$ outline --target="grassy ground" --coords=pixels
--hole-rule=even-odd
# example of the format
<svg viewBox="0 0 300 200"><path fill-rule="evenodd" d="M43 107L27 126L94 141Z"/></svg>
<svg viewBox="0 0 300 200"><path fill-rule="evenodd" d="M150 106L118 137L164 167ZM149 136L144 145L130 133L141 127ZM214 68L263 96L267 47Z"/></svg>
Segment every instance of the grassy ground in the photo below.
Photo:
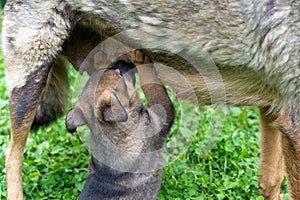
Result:
<svg viewBox="0 0 300 200"><path fill-rule="evenodd" d="M212 148L204 156L201 150L205 149L203 142L206 133L209 128L212 117L212 107L202 107L176 104L177 110L184 110L195 115L188 115L183 118L180 111L174 125L172 137L176 137L175 133L180 129L183 134L193 132L194 136L191 141L185 141L182 146L178 159L166 166L164 170L164 177L159 199L240 199L264 199L259 194L257 185L259 149L259 130L258 111L254 108L241 108L233 107L229 109L225 118L224 126ZM83 130L73 134L66 133L64 118L60 118L57 122L53 122L50 126L31 131L26 146L23 170L23 185L26 199L65 199L69 200L77 198L84 184L89 160L89 152L86 147L86 140ZM8 99L5 84L2 54L0 54L0 154L0 199L6 199L4 153L8 144L10 127L8 105ZM286 193L285 182L282 188L283 193ZM74 73L69 78L74 81Z"/></svg>

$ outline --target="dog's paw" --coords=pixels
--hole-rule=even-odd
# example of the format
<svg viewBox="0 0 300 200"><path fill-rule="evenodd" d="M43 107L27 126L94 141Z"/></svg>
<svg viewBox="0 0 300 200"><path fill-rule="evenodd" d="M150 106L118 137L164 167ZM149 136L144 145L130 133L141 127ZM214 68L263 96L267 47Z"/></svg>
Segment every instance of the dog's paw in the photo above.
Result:
<svg viewBox="0 0 300 200"><path fill-rule="evenodd" d="M134 50L133 52L133 56L132 54L133 58L132 59L135 64L138 65L144 64L151 63L149 58L145 53L140 50Z"/></svg>

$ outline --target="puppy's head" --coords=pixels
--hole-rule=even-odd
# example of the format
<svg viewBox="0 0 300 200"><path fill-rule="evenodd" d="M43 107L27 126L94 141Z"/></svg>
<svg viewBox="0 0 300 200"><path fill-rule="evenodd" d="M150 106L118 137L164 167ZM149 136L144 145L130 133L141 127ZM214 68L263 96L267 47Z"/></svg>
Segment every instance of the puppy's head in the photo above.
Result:
<svg viewBox="0 0 300 200"><path fill-rule="evenodd" d="M74 132L78 126L86 124L92 127L95 117L100 125L109 124L120 122L124 122L128 120L128 112L141 103L135 91L135 78L132 64L123 61L119 61L114 64L112 68L101 71L94 72L90 78L78 100L73 107L67 114L66 123L67 130L70 132Z"/></svg>

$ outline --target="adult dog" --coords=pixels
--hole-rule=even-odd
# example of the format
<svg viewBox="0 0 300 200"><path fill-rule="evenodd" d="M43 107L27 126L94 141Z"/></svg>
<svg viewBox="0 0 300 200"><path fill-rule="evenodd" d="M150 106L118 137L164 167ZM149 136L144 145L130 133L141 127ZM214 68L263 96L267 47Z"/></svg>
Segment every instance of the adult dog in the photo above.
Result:
<svg viewBox="0 0 300 200"><path fill-rule="evenodd" d="M299 132L300 102L299 81L300 69L300 2L293 0L249 0L237 1L215 0L193 1L189 0L177 1L158 1L122 0L118 1L90 0L31 1L11 0L6 3L3 16L3 33L2 37L4 60L8 88L10 93L11 139L6 155L6 174L8 199L22 199L22 166L23 152L27 136L33 121L37 124L43 124L61 114L61 108L65 106L67 80L65 70L63 70L64 60L69 60L77 70L88 54L95 46L109 37L118 33L122 33L118 38L125 46L144 48L152 61L167 64L183 74L194 88L200 103L211 103L210 94L215 95L215 102L224 101L231 104L260 106L261 115L262 139L261 144L262 150L259 183L262 195L267 199L280 199L279 189L283 176L284 163L288 177L289 191L292 199L300 199L300 136ZM203 52L210 56L216 65L218 70L213 69L206 59ZM195 68L198 63L201 67L201 76ZM54 107L44 105L55 105Z"/></svg>

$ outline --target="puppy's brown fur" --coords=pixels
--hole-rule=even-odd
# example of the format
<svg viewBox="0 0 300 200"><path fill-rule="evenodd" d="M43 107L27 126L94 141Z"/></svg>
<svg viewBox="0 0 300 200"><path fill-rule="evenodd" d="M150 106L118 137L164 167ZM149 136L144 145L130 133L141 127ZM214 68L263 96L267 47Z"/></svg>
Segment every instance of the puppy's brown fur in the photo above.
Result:
<svg viewBox="0 0 300 200"><path fill-rule="evenodd" d="M119 63L117 62L112 69L97 71L92 74L80 97L68 114L66 120L66 124L67 128L70 132L74 132L78 126L87 124L91 131L91 149L92 155L88 178L79 199L85 200L108 199L155 200L159 191L161 183L163 171L162 170L163 166L162 155L155 153L163 148L163 144L169 132L170 128L175 116L175 112L166 90L157 77L152 62L145 66L138 67L140 77L143 91L148 102L148 106L143 106L135 90L135 74L131 72L126 73L126 68L130 70L128 63L124 62Z"/></svg>

